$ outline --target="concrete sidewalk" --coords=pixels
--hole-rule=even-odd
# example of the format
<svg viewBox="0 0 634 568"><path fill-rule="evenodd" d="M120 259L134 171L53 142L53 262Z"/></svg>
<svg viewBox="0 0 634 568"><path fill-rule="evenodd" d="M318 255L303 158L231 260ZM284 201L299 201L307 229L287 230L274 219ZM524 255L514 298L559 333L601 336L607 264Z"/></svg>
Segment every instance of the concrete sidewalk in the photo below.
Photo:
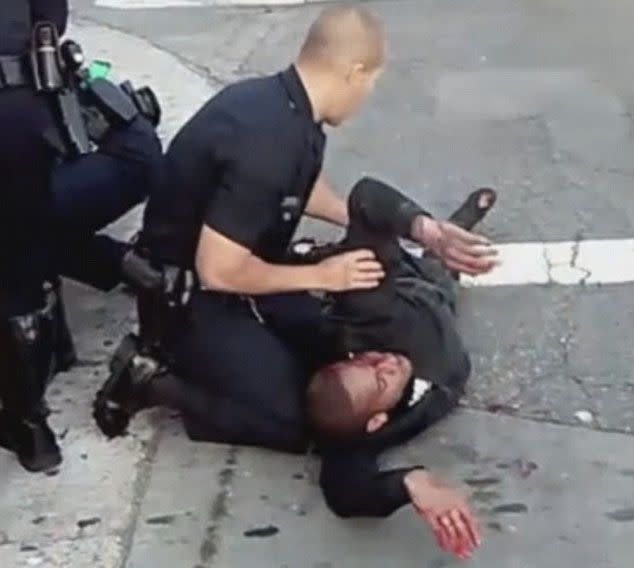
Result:
<svg viewBox="0 0 634 568"><path fill-rule="evenodd" d="M488 233L503 241L593 238L633 236L631 158L634 142L627 129L634 84L625 67L634 47L626 32L627 3L611 0L605 14L587 0L530 2L499 0L459 1L441 5L431 0L371 2L388 22L394 38L393 64L372 105L360 119L332 138L328 168L341 188L370 168L377 168L440 214L449 209L456 193L483 181L501 187L500 210L486 226ZM301 456L188 442L176 418L164 412L147 413L135 419L130 437L108 443L92 425L90 402L107 373L106 363L119 339L133 323L132 300L120 291L107 295L69 284L67 297L82 363L56 379L49 392L54 427L62 439L65 462L57 476L27 476L8 453L0 453L0 567L141 568L329 568L446 567L460 564L437 550L427 529L408 507L386 521L338 520L328 512L316 484L318 462ZM468 487L486 528L485 545L469 565L478 568L630 568L634 551L634 441L632 437L632 285L599 288L532 286L465 291L461 307L465 335L474 355L475 375L464 409L422 438L386 456L386 465L423 463ZM277 68L287 62L318 7L271 10L188 8L124 11L99 8L90 0L76 0L72 34L81 41L90 57L112 59L120 75L157 88L166 112L162 131L165 141L206 98L227 81ZM588 33L592 19L611 31L611 50ZM138 210L110 229L120 235L130 235L138 225ZM583 425L574 415L580 410L591 410L591 421ZM308 228L325 234L318 224Z"/></svg>

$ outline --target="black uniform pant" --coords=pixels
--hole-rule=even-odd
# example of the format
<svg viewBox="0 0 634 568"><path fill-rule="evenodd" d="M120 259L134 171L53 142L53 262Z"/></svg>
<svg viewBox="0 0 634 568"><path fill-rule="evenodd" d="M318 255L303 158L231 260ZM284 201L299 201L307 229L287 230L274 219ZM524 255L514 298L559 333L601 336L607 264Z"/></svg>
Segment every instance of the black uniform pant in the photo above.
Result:
<svg viewBox="0 0 634 568"><path fill-rule="evenodd" d="M35 115L37 109L45 116L23 133L16 125L9 110L19 108L11 96L7 107L0 101L0 125L9 124L3 132L18 132L16 139L7 139L6 133L0 136L0 174L5 182L1 181L2 206L0 210L2 277L0 315L4 317L29 313L42 307L44 299L42 285L44 280L53 278L60 274L105 291L112 289L121 282L121 258L129 248L126 244L110 237L96 233L145 200L161 173L162 155L160 142L153 128L145 119L138 117L128 126L114 129L97 152L54 166L54 157L39 132L46 123L47 116L31 101L28 112Z"/></svg>
<svg viewBox="0 0 634 568"><path fill-rule="evenodd" d="M157 183L161 172L162 156L161 145L153 127L143 117L137 117L130 125L113 129L95 153L84 156L74 161L61 164L55 169L52 179L52 220L55 230L49 255L53 265L50 271L79 281L104 291L112 289L122 281L121 261L129 246L104 234L95 234L145 200Z"/></svg>
<svg viewBox="0 0 634 568"><path fill-rule="evenodd" d="M0 93L0 296L0 396L4 409L18 419L41 414L43 394L51 372L55 342L50 316L39 313L45 304L44 281L51 281L62 274L104 290L114 287L122 280L121 259L129 247L125 244L95 232L112 222L145 198L159 172L162 158L160 144L152 126L142 118L136 119L130 126L112 131L97 152L70 162L59 163L41 133L55 125L46 101L24 90ZM36 338L30 331L18 332L15 316L29 316L20 320L20 325L35 321Z"/></svg>
<svg viewBox="0 0 634 568"><path fill-rule="evenodd" d="M46 342L50 328L38 318L28 318L18 324L8 318L32 313L44 306L43 283L47 276L47 248L54 232L49 218L52 202L50 188L51 171L54 165L55 154L45 141L42 133L54 124L48 100L33 93L28 89L0 90L0 395L4 411L10 411L19 419L40 414L42 395L51 364L50 341ZM37 322L26 330L31 321Z"/></svg>
<svg viewBox="0 0 634 568"><path fill-rule="evenodd" d="M194 439L226 443L263 446L286 451L303 451L306 441L304 400L307 381L321 358L315 335L320 319L320 302L307 294L272 295L249 301L236 296L209 292L197 292L192 299L190 320L187 330L175 348L178 374L186 378L188 385L173 383L151 403L166 404L182 411L188 434Z"/></svg>
<svg viewBox="0 0 634 568"><path fill-rule="evenodd" d="M48 101L26 89L0 90L0 318L27 313L43 306L42 284L47 275L47 248L53 236L53 228L50 222L51 200L50 179L56 155L42 137L42 132L54 124Z"/></svg>

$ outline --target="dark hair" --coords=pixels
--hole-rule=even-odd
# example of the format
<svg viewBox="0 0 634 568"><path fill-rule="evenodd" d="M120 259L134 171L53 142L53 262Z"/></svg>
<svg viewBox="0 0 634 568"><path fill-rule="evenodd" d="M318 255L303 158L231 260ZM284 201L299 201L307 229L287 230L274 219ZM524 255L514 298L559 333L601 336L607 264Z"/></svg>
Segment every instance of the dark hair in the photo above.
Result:
<svg viewBox="0 0 634 568"><path fill-rule="evenodd" d="M339 371L331 365L318 371L312 378L307 393L307 408L309 421L317 436L323 439L347 439L359 437L364 434L367 422L371 416L369 412L360 412L354 406L348 392L340 379Z"/></svg>

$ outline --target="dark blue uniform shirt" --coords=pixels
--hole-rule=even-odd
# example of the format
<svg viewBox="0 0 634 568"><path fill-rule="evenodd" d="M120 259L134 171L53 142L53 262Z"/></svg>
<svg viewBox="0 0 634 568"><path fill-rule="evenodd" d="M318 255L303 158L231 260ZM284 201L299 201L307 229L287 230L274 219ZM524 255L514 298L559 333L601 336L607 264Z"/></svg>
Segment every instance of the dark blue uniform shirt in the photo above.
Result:
<svg viewBox="0 0 634 568"><path fill-rule="evenodd" d="M215 96L183 126L170 146L166 156L165 184L150 201L146 210L143 241L157 261L192 267L201 228L204 224L250 250L259 257L274 263L282 261L322 166L325 138L321 125L315 122L311 104L296 69L292 66L285 71L271 76L246 80L227 87Z"/></svg>

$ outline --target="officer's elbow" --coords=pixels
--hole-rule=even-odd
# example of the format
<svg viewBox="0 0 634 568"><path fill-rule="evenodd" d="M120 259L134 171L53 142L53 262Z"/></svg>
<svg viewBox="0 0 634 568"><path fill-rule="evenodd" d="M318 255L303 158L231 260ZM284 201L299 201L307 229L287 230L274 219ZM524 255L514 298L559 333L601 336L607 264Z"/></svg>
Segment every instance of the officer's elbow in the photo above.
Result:
<svg viewBox="0 0 634 568"><path fill-rule="evenodd" d="M384 518L390 516L395 510L395 504L383 498L364 487L368 482L361 479L348 479L342 478L342 474L338 472L328 472L323 470L320 479L320 486L326 503L330 511L338 517L346 519L363 517L368 518Z"/></svg>
<svg viewBox="0 0 634 568"><path fill-rule="evenodd" d="M383 503L373 500L370 495L367 500L362 502L358 500L348 498L344 496L335 496L324 493L326 503L331 512L336 516L343 519L360 518L388 518L394 511L394 507L388 506Z"/></svg>
<svg viewBox="0 0 634 568"><path fill-rule="evenodd" d="M325 501L330 511L336 516L340 518L350 518L355 517L356 509L350 499L339 493L330 489L322 484L322 490Z"/></svg>
<svg viewBox="0 0 634 568"><path fill-rule="evenodd" d="M354 510L349 508L343 507L338 503L327 503L330 510L335 516L342 519L346 519L355 518L357 515L354 514Z"/></svg>

